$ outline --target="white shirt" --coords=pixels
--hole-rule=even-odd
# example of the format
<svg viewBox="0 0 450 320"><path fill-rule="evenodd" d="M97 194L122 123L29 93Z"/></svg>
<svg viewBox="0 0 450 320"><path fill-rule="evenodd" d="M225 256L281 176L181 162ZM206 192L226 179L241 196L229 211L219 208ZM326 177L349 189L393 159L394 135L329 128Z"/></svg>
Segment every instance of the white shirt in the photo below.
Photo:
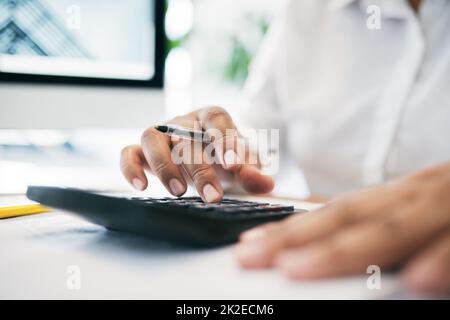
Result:
<svg viewBox="0 0 450 320"><path fill-rule="evenodd" d="M304 173L312 194L329 196L375 184L436 164L450 160L450 0L424 0L417 16L406 0L290 0L283 14L273 25L261 50L253 65L244 91L246 120L255 128L279 128L283 130L286 149ZM381 29L368 29L367 20L372 16L365 11L369 5L376 5L381 11Z"/></svg>

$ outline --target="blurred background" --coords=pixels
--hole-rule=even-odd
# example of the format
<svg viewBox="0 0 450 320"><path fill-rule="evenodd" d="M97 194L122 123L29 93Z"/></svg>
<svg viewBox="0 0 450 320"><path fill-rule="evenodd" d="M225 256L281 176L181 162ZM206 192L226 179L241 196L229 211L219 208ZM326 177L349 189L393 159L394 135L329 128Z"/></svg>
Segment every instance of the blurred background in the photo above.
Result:
<svg viewBox="0 0 450 320"><path fill-rule="evenodd" d="M250 62L257 51L271 21L279 8L282 1L234 0L227 1L211 0L170 0L168 4L166 19L166 29L169 45L169 51L167 61L166 83L168 92L179 93L168 99L168 111L171 116L188 110L195 106L201 106L213 104L233 105L239 97L240 90L246 79Z"/></svg>
<svg viewBox="0 0 450 320"><path fill-rule="evenodd" d="M164 0L165 53L163 100L151 100L143 107L158 111L153 115L143 116L145 125L151 126L162 119L185 113L195 108L211 105L230 107L237 105L240 91L248 75L248 68L260 45L269 25L280 8L282 1L258 0ZM28 184L56 184L105 189L130 189L120 175L118 164L120 151L125 145L139 143L141 133L145 126L137 122L135 127L120 128L115 125L108 129L108 110L104 111L105 125L71 126L67 128L34 128L39 125L9 125L7 116L15 111L7 108L11 101L26 100L29 93L41 84L28 84L26 90L19 91L11 98L12 92L19 89L0 83L0 114L3 119L0 123L0 193L17 193L24 192ZM155 71L149 66L145 66L145 61L154 58L146 43L154 34L155 30L139 23L132 11L140 11L145 0L126 1L130 14L120 16L121 6L110 6L111 2L83 0L78 2L83 9L83 2L92 9L87 12L81 11L80 20L97 22L83 31L87 33L104 31L103 42L89 41L77 46L79 56L69 59L79 59L75 69L73 61L64 64L69 68L56 71L62 75L84 68L95 77L122 76L133 80L152 75ZM0 72L7 66L8 58L13 57L11 50L11 25L7 25L8 18L7 9L18 5L29 6L38 3L31 0L0 0ZM50 12L74 13L78 7L69 6L73 1L39 0L41 4L50 8ZM106 56L109 63L101 68L99 64L84 65L80 59L91 55ZM120 43L117 39L135 37L134 47L120 46L113 48L108 47L108 39L114 39L114 44ZM96 113L96 105L83 106L83 116L87 118ZM39 111L28 107L18 115L30 118ZM72 93L74 97L92 89L85 84ZM117 85L107 94L112 96L121 90ZM75 21L71 21L74 27L73 34L80 35ZM109 76L107 71L112 69L123 71ZM118 114L115 120L125 119L126 115ZM47 26L46 34L56 33ZM44 14L44 19L52 20L49 14ZM135 92L140 96L145 88ZM98 22L88 17L99 17ZM118 17L115 24L111 17ZM45 89L56 92L61 89ZM65 54L70 51L65 45ZM64 39L66 44L73 40ZM59 29L55 23L52 28ZM101 90L109 87L105 85Z"/></svg>

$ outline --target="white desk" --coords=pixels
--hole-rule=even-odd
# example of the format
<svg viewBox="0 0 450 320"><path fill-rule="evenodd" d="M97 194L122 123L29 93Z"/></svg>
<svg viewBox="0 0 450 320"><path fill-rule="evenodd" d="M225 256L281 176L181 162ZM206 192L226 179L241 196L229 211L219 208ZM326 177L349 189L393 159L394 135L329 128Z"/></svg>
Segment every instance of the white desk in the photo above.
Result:
<svg viewBox="0 0 450 320"><path fill-rule="evenodd" d="M206 250L189 250L165 243L155 242L139 237L109 231L63 212L56 211L51 213L4 220L0 220L0 299L11 298L33 298L92 299L99 298L152 299L309 299L328 298L333 299L395 297L401 292L396 277L391 275L382 275L382 290L369 290L366 285L366 277L360 277L312 282L291 282L274 270L256 271L243 271L237 266L232 247ZM78 266L81 273L80 290L68 289L68 266ZM0 202L12 201L11 197L0 196Z"/></svg>

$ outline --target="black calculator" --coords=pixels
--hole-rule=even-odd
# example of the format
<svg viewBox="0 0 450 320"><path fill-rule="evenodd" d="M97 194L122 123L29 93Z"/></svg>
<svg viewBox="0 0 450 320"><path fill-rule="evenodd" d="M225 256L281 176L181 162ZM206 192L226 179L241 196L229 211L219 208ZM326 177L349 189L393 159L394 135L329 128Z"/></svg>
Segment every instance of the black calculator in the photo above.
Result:
<svg viewBox="0 0 450 320"><path fill-rule="evenodd" d="M293 206L256 202L225 198L219 203L210 204L204 203L200 197L182 197L178 198L166 197L162 198L140 197L133 197L129 198L106 195L79 189L43 186L28 186L27 197L46 206L57 208L70 211L92 222L113 230L135 233L155 238L188 245L201 246L218 246L236 242L241 232L261 224L282 219L293 214L306 212L306 210L294 208Z"/></svg>

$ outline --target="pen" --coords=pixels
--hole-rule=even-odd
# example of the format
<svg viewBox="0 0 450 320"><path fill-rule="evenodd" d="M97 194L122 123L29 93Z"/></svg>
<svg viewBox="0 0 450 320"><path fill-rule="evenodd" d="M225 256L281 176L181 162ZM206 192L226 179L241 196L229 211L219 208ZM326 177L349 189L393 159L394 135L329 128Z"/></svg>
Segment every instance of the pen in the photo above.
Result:
<svg viewBox="0 0 450 320"><path fill-rule="evenodd" d="M27 205L23 205L0 207L0 219L3 219L16 217L35 214L48 212L51 211L47 208L39 204L29 204Z"/></svg>
<svg viewBox="0 0 450 320"><path fill-rule="evenodd" d="M179 126L169 125L158 125L153 127L160 132L168 135L182 138L190 140L199 142L208 143L212 142L211 138L206 132L202 131L195 130L188 128Z"/></svg>

